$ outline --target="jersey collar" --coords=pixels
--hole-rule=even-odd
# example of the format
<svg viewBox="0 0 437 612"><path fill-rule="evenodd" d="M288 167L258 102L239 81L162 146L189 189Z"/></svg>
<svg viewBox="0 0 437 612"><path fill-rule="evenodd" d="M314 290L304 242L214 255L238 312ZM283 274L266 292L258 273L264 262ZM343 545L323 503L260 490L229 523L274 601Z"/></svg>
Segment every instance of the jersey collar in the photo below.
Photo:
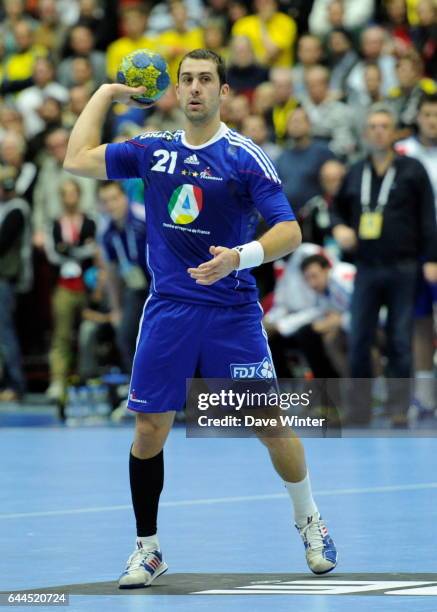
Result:
<svg viewBox="0 0 437 612"><path fill-rule="evenodd" d="M204 148L211 145L219 140L226 134L229 129L224 122L221 122L218 131L213 135L211 139L200 145L193 145L188 143L185 138L185 131L182 132L181 139L182 144L186 147L190 149L196 150Z"/></svg>

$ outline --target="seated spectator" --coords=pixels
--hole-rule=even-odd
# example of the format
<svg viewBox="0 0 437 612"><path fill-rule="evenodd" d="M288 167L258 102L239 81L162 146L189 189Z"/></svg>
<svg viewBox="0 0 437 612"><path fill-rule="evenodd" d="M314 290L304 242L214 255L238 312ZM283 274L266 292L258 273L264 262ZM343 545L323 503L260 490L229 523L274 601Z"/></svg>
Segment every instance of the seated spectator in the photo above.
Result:
<svg viewBox="0 0 437 612"><path fill-rule="evenodd" d="M47 49L39 45L34 45L33 34L30 24L26 20L21 20L16 23L13 30L16 44L16 52L9 56L4 65L3 79L7 81L23 81L32 77L36 59L47 56Z"/></svg>
<svg viewBox="0 0 437 612"><path fill-rule="evenodd" d="M55 81L55 75L54 66L52 62L46 58L41 58L35 61L33 72L33 85L23 90L17 97L16 104L19 111L23 115L26 135L28 139L44 129L44 122L38 114L38 109L42 104L46 97L52 97L58 100L62 105L68 101L68 91L61 85Z"/></svg>
<svg viewBox="0 0 437 612"><path fill-rule="evenodd" d="M57 71L58 81L68 89L74 86L74 82L72 78L72 63L74 58L79 57L88 57L92 65L94 77L97 87L106 81L106 59L104 53L95 49L94 33L87 27L79 24L70 30L68 55L59 65Z"/></svg>
<svg viewBox="0 0 437 612"><path fill-rule="evenodd" d="M351 71L347 80L347 87L350 92L352 91L359 95L365 92L364 70L367 62L376 62L381 70L382 78L382 92L385 97L392 87L397 86L396 65L395 58L391 55L387 54L385 50L385 44L387 39L387 35L381 26L372 26L365 29L362 34L360 48L362 59L354 67Z"/></svg>
<svg viewBox="0 0 437 612"><path fill-rule="evenodd" d="M62 125L69 130L74 124L89 100L92 94L86 86L74 86L69 90L70 98L69 103L64 112L62 118Z"/></svg>
<svg viewBox="0 0 437 612"><path fill-rule="evenodd" d="M24 125L23 118L21 114L14 105L8 104L2 104L0 107L0 139L6 131L11 131L24 136Z"/></svg>
<svg viewBox="0 0 437 612"><path fill-rule="evenodd" d="M329 91L329 83L330 75L328 70L322 66L314 66L308 70L306 77L306 83L308 94L302 100L302 104L306 111L312 126L312 134L315 139L326 142L336 156L345 158L355 152L357 144L354 130L352 110L345 104L332 98Z"/></svg>
<svg viewBox="0 0 437 612"><path fill-rule="evenodd" d="M59 8L56 0L38 0L37 7L37 16L38 24L34 30L34 43L43 47L47 50L52 58L58 60L60 56L61 49L65 40L66 28L60 20Z"/></svg>
<svg viewBox="0 0 437 612"><path fill-rule="evenodd" d="M45 143L47 135L55 129L62 127L62 106L58 99L51 97L46 97L39 108L37 108L37 114L42 119L44 127L28 140L28 158L33 161L39 168L44 160L45 150Z"/></svg>
<svg viewBox="0 0 437 612"><path fill-rule="evenodd" d="M435 4L432 0L420 0L417 5L418 24L412 30L412 35L414 46L424 60L425 70L425 74L432 79L437 80L437 8Z"/></svg>
<svg viewBox="0 0 437 612"><path fill-rule="evenodd" d="M352 39L347 31L342 28L333 28L329 34L327 39L328 61L328 66L331 72L329 87L332 94L336 99L340 99L344 97L346 93L346 83L348 75L359 59L357 54L353 47Z"/></svg>
<svg viewBox="0 0 437 612"><path fill-rule="evenodd" d="M94 75L92 63L88 57L76 57L72 60L71 69L71 75L74 86L85 87L89 91L90 95L97 89L98 85Z"/></svg>
<svg viewBox="0 0 437 612"><path fill-rule="evenodd" d="M6 55L9 56L17 52L20 49L15 36L15 27L18 23L23 22L27 23L31 29L35 26L35 20L25 14L25 0L4 0L2 4L4 11L4 15L0 25L0 33L4 39L5 51Z"/></svg>
<svg viewBox="0 0 437 612"><path fill-rule="evenodd" d="M182 0L170 0L170 10L172 18L172 23L171 27L159 36L157 42L159 49L166 58L168 62L170 76L173 83L176 82L177 69L182 58L188 51L205 46L204 45L203 29L197 27L193 28L189 25L187 8Z"/></svg>
<svg viewBox="0 0 437 612"><path fill-rule="evenodd" d="M139 49L146 48L152 50L156 50L157 45L155 39L145 36L148 21L147 14L142 5L128 6L122 9L122 29L125 35L111 43L108 48L106 56L107 60L106 70L110 79L115 80L119 65L123 57L129 53Z"/></svg>
<svg viewBox="0 0 437 612"><path fill-rule="evenodd" d="M0 354L2 358L3 379L1 383L3 388L0 392L0 401L18 401L25 392L26 384L22 364L21 350L17 336L14 317L16 294L21 291L29 291L31 283L30 214L28 203L16 195L14 180L8 177L0 180L0 322Z"/></svg>
<svg viewBox="0 0 437 612"><path fill-rule="evenodd" d="M251 139L275 162L283 150L269 139L269 132L266 120L262 115L248 115L242 120L241 130L242 134Z"/></svg>
<svg viewBox="0 0 437 612"><path fill-rule="evenodd" d="M366 26L373 16L374 10L374 0L363 0L359 2L355 0L343 0L343 3L336 0L315 0L313 4L309 20L309 28L311 33L317 36L325 37L333 27L343 27L349 31Z"/></svg>
<svg viewBox="0 0 437 612"><path fill-rule="evenodd" d="M382 94L382 74L378 64L375 62L368 62L364 67L364 76L365 90L359 93L351 92L347 99L348 107L354 110L354 116L356 132L361 136L365 127L367 115L371 107L375 104L383 102L384 98ZM359 146L363 145L363 141L359 139Z"/></svg>
<svg viewBox="0 0 437 612"><path fill-rule="evenodd" d="M33 189L36 179L37 170L35 164L29 161L25 161L26 149L26 143L22 135L12 132L6 132L1 140L0 151L1 168L0 173L3 178L7 176L13 179L14 183L14 191L17 196L24 199L28 203L32 201L32 197Z"/></svg>
<svg viewBox="0 0 437 612"><path fill-rule="evenodd" d="M320 39L316 36L309 34L307 34L300 37L298 41L297 52L297 57L298 61L292 70L293 90L295 96L299 99L306 93L305 76L308 68L321 63L323 56L323 48Z"/></svg>
<svg viewBox="0 0 437 612"><path fill-rule="evenodd" d="M384 27L391 37L392 45L392 51L395 55L400 56L411 48L412 44L411 29L407 16L407 0L386 0L384 6L386 15L384 21Z"/></svg>
<svg viewBox="0 0 437 612"><path fill-rule="evenodd" d="M399 86L390 90L387 100L396 116L399 130L397 136L399 138L405 138L412 134L414 130L420 101L425 94L432 94L437 92L437 83L431 79L423 78L423 62L419 55L414 51L410 51L402 56L397 63L397 74Z"/></svg>
<svg viewBox="0 0 437 612"><path fill-rule="evenodd" d="M183 113L178 104L174 87L170 86L166 92L152 108L152 112L147 119L146 125L153 125L155 131L166 131L164 130L174 131L181 128L183 124L184 117Z"/></svg>
<svg viewBox="0 0 437 612"><path fill-rule="evenodd" d="M84 281L84 272L92 265L96 247L95 239L96 227L95 222L81 212L80 202L81 194L79 183L70 178L61 184L60 193L63 211L60 217L53 222L47 242L47 253L49 261L58 269L58 278L53 297L53 333L49 358L50 364L50 385L47 391L48 398L58 400L64 393L68 376L71 372L74 362L75 351L73 345L74 337L79 325L82 311L86 303L86 291Z"/></svg>
<svg viewBox="0 0 437 612"><path fill-rule="evenodd" d="M206 22L203 28L204 43L204 47L213 51L225 59L225 62L228 58L228 47L226 44L224 27L222 21L218 19L211 19Z"/></svg>
<svg viewBox="0 0 437 612"><path fill-rule="evenodd" d="M327 160L335 157L325 142L314 142L311 135L312 127L307 113L303 108L297 107L290 116L287 125L287 135L291 141L290 146L286 148L276 161L276 166L283 185L284 191L294 211L298 214L306 202L316 195L320 194L319 175L320 169Z"/></svg>
<svg viewBox="0 0 437 612"><path fill-rule="evenodd" d="M251 101L255 87L268 80L268 69L258 64L254 55L251 42L249 38L245 36L233 36L230 43L230 55L227 70L227 80L232 90L239 94L245 94Z"/></svg>
<svg viewBox="0 0 437 612"><path fill-rule="evenodd" d="M46 140L47 157L42 164L34 190L32 220L34 233L33 242L36 247L41 249L45 246L46 230L55 220L61 216L63 209L60 188L64 181L72 176L63 169L63 162L65 157L69 136L68 131L63 128L58 128L47 135ZM75 180L81 188L81 211L91 217L96 216L96 180L76 176Z"/></svg>
<svg viewBox="0 0 437 612"><path fill-rule="evenodd" d="M144 214L144 205L134 202L130 203L120 184L114 181L108 181L100 184L99 191L99 197L103 207L103 212L109 217L100 239L107 271L108 288L112 311L112 320L116 327L117 344L122 358L124 372L130 372L134 355L138 326L148 289L148 276L146 262L146 228Z"/></svg>
<svg viewBox="0 0 437 612"><path fill-rule="evenodd" d="M289 117L291 113L297 106L298 102L294 95L292 73L289 68L273 68L270 73L270 81L273 86L273 98L274 102L271 114L271 119L273 126L277 143L282 143L286 137L287 123Z"/></svg>
<svg viewBox="0 0 437 612"><path fill-rule="evenodd" d="M250 105L248 100L246 96L240 94L233 97L230 104L230 113L229 120L230 126L240 132L242 128L242 123L245 118L250 114Z"/></svg>
<svg viewBox="0 0 437 612"><path fill-rule="evenodd" d="M288 259L283 273L277 282L274 291L273 306L264 317L263 324L269 336L269 343L272 353L278 378L288 378L293 374L290 370L287 355L287 350L294 349L302 353L316 378L336 378L338 374L325 351L321 335L312 329L312 324L325 316L328 310L326 301L312 288L307 284L301 268L302 262L310 256L322 254L322 249L316 245L308 243L302 243Z"/></svg>
<svg viewBox="0 0 437 612"><path fill-rule="evenodd" d="M254 14L243 17L234 23L232 30L232 36L245 36L250 39L256 57L259 63L267 67L290 67L293 63L293 50L297 30L295 21L287 15L278 11L278 0L254 0Z"/></svg>
<svg viewBox="0 0 437 612"><path fill-rule="evenodd" d="M319 178L321 193L311 198L302 208L298 213L298 217L302 231L303 241L318 244L324 247L326 252L332 254L337 259L340 255L339 250L332 237L331 230L331 222L330 211L333 200L341 185L346 171L345 165L337 160L333 159L325 162L320 169Z"/></svg>

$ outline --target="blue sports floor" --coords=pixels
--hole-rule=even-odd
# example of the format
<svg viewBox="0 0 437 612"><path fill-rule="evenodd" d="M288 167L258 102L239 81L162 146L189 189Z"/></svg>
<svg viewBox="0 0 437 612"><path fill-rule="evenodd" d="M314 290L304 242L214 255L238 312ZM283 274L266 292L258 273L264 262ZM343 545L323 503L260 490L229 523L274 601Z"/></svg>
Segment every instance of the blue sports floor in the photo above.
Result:
<svg viewBox="0 0 437 612"><path fill-rule="evenodd" d="M68 610L163 611L257 611L336 612L437 611L437 439L309 439L305 442L315 496L339 549L339 565L335 573L313 580L306 568L301 542L292 524L290 502L271 467L265 449L254 439L186 439L184 428L173 429L166 448L166 484L160 512L160 539L169 570L147 594L108 595L108 583L117 579L132 549L135 535L130 505L127 463L132 431L130 426L70 429L62 427L3 428L0 432L0 545L1 555L0 590L39 589L69 585L73 589ZM310 589L350 580L353 589L370 583L366 594L298 594L309 587L300 580L311 580ZM182 574L178 580L188 595L165 594L174 574ZM426 582L426 595L408 595L409 581ZM231 594L188 594L194 591L225 589ZM217 575L248 574L229 587L232 575L223 580ZM390 590L400 592L394 581L401 580L402 594L389 595Z"/></svg>

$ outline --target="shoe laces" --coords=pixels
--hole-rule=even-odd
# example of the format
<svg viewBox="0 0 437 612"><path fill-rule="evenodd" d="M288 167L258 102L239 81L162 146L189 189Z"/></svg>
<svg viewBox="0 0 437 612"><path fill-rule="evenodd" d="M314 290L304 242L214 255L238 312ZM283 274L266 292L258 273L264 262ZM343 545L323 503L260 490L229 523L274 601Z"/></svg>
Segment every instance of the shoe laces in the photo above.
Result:
<svg viewBox="0 0 437 612"><path fill-rule="evenodd" d="M146 562L149 556L155 556L155 551L149 551L142 549L136 549L130 556L127 562L128 569L138 569Z"/></svg>
<svg viewBox="0 0 437 612"><path fill-rule="evenodd" d="M300 533L311 549L315 551L324 549L324 538L327 534L327 530L325 525L321 519L315 519L313 516L305 526L300 529ZM322 531L323 527L326 531L325 535L323 535Z"/></svg>

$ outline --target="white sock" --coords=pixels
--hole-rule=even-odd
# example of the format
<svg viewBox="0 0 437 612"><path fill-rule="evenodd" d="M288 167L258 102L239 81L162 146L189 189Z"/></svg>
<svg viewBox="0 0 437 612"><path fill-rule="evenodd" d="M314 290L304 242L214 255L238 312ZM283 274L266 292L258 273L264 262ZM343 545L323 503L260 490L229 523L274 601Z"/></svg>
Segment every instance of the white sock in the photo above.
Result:
<svg viewBox="0 0 437 612"><path fill-rule="evenodd" d="M307 524L307 518L319 512L312 495L311 485L308 472L302 481L294 483L288 482L284 482L292 501L294 512L294 518L296 523L300 528Z"/></svg>
<svg viewBox="0 0 437 612"><path fill-rule="evenodd" d="M160 546L157 534L152 535L154 536L140 537L137 536L136 541L136 547L140 549L140 548L148 551L160 550Z"/></svg>

